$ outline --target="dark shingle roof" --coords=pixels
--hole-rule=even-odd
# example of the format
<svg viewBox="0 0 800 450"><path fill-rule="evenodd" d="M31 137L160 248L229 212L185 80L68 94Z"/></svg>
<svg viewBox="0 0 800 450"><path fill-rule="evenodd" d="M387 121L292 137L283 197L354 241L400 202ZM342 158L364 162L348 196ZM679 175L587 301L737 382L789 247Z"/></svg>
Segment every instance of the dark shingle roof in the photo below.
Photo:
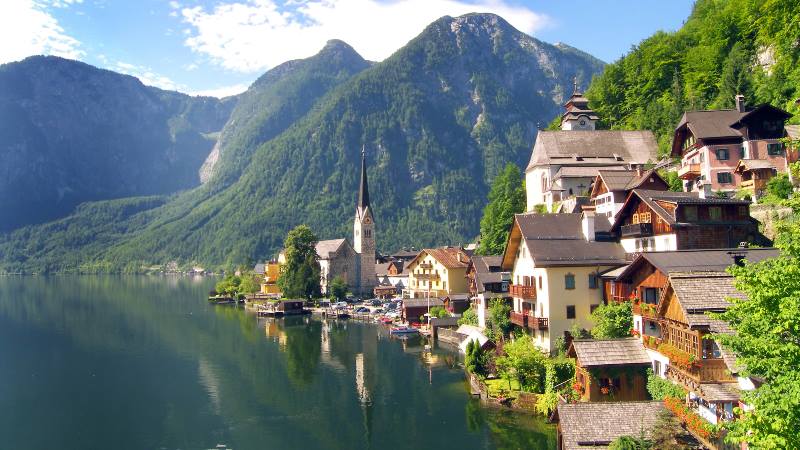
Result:
<svg viewBox="0 0 800 450"><path fill-rule="evenodd" d="M514 215L519 225L523 238L527 240L573 239L583 239L581 228L581 214L575 213L551 214L543 214L530 213Z"/></svg>
<svg viewBox="0 0 800 450"><path fill-rule="evenodd" d="M403 302L403 307L427 307L429 303L431 307L440 306L444 306L443 300L439 298L430 298L430 304L428 299L421 298L419 299L405 299L401 302Z"/></svg>
<svg viewBox="0 0 800 450"><path fill-rule="evenodd" d="M665 409L662 401L645 401L641 402L606 402L563 404L558 405L558 415L562 437L564 450L575 450L607 448L609 444L619 437L624 436L638 436L642 433L649 435L651 430L658 420L659 413Z"/></svg>
<svg viewBox="0 0 800 450"><path fill-rule="evenodd" d="M649 365L651 361L642 344L636 337L631 338L596 340L573 340L571 345L577 360L578 364L582 367L604 366L611 365Z"/></svg>
<svg viewBox="0 0 800 450"><path fill-rule="evenodd" d="M774 248L731 248L729 249L695 250L685 250L658 252L642 252L625 270L618 273L617 281L625 281L635 274L643 264L649 263L658 270L667 275L674 272L722 272L734 263L733 255L742 255L750 264L779 256L779 250Z"/></svg>
<svg viewBox="0 0 800 450"><path fill-rule="evenodd" d="M475 276L478 292L485 292L485 285L492 283L502 283L504 275L509 277L509 272L504 272L500 269L502 262L502 256L472 256L472 263L475 269Z"/></svg>
<svg viewBox="0 0 800 450"><path fill-rule="evenodd" d="M732 331L726 322L710 317L706 312L720 312L726 310L730 305L727 298L734 298L745 299L744 295L734 287L734 279L730 274L723 272L678 272L669 274L669 282L679 301L682 310L690 328L709 328L712 332L723 333L728 333Z"/></svg>
<svg viewBox="0 0 800 450"><path fill-rule="evenodd" d="M590 166L595 165L624 165L634 163L643 164L657 159L658 146L652 131L634 131L600 130L583 131L579 130L544 131L539 131L528 167L551 164L564 165Z"/></svg>
<svg viewBox="0 0 800 450"><path fill-rule="evenodd" d="M742 136L739 131L730 126L736 122L745 114L733 109L727 109L723 110L715 110L689 111L684 114L676 129L682 128L686 124L693 135L697 139L719 138L732 137L741 138Z"/></svg>
<svg viewBox="0 0 800 450"><path fill-rule="evenodd" d="M637 178L637 172L634 170L609 170L604 169L597 171L609 191L616 191L625 190L631 181Z"/></svg>
<svg viewBox="0 0 800 450"><path fill-rule="evenodd" d="M789 138L796 140L796 139L800 139L800 125L785 125L785 130Z"/></svg>
<svg viewBox="0 0 800 450"><path fill-rule="evenodd" d="M703 399L710 402L738 402L740 399L740 392L736 383L702 383L700 386L700 392Z"/></svg>
<svg viewBox="0 0 800 450"><path fill-rule="evenodd" d="M259 275L263 275L265 272L265 264L263 263L257 263L254 267L254 273Z"/></svg>

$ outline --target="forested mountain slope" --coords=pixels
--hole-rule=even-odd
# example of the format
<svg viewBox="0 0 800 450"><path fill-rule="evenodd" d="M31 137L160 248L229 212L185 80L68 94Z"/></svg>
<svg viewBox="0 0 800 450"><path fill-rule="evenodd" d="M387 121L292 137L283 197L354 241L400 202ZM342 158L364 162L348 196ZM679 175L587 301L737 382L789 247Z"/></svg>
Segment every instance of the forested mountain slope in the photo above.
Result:
<svg viewBox="0 0 800 450"><path fill-rule="evenodd" d="M593 107L607 126L617 129L651 129L657 134L661 150L667 151L671 143L672 133L682 113L692 109L733 108L735 94L744 94L748 104L770 103L794 114L793 123L800 122L800 106L795 102L800 96L800 4L795 0L698 0L690 16L679 31L671 33L660 32L643 41L617 62L607 65L603 74L595 79L587 93Z"/></svg>

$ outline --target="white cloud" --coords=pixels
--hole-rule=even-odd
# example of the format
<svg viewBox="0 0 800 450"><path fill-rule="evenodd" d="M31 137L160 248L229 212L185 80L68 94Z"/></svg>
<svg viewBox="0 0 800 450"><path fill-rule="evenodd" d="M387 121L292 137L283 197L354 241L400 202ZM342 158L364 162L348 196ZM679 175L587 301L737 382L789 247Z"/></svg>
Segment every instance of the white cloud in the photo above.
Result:
<svg viewBox="0 0 800 450"><path fill-rule="evenodd" d="M244 0L240 3L221 3L209 11L200 6L182 9L183 20L193 28L185 43L193 51L207 56L215 63L227 69L248 73L260 71L288 60L314 55L329 39L341 39L353 46L365 59L382 60L409 41L431 22L444 15L456 16L472 12L491 12L502 16L518 29L531 34L548 24L550 18L524 7L511 6L503 0L398 0L394 1L372 0L309 0L302 2L290 2L280 5L274 0Z"/></svg>
<svg viewBox="0 0 800 450"><path fill-rule="evenodd" d="M146 66L137 65L119 61L114 63L107 65L108 69L121 73L130 75L139 79L143 84L167 90L171 90L184 92L189 89L184 85L175 82L169 78L155 72L150 68Z"/></svg>
<svg viewBox="0 0 800 450"><path fill-rule="evenodd" d="M74 0L60 0L54 1L49 4L31 0L12 0L3 4L0 19L0 63L20 60L31 55L44 54L56 55L68 58L77 59L85 54L80 47L80 42L67 34L48 10L48 6L65 7L71 4L81 2Z"/></svg>
<svg viewBox="0 0 800 450"><path fill-rule="evenodd" d="M245 84L237 84L228 86L211 89L192 91L186 93L194 96L209 96L213 97L222 98L241 93L248 89L249 85Z"/></svg>

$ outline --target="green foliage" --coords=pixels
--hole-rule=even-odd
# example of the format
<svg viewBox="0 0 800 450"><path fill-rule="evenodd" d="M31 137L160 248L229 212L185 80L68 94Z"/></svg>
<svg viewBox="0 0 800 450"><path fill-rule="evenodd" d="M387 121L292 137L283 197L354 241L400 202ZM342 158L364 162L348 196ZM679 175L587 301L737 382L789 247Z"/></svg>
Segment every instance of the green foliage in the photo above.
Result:
<svg viewBox="0 0 800 450"><path fill-rule="evenodd" d="M685 389L670 381L662 378L658 376L653 372L652 368L647 368L647 390L653 400L663 400L668 397L683 399L686 397L686 393Z"/></svg>
<svg viewBox="0 0 800 450"><path fill-rule="evenodd" d="M315 247L317 239L309 227L305 225L300 225L289 232L284 243L286 262L281 268L281 273L277 282L285 298L315 298L320 296L320 270Z"/></svg>
<svg viewBox="0 0 800 450"><path fill-rule="evenodd" d="M797 122L799 109L794 100L800 96L800 52L796 44L800 38L800 12L794 0L699 0L681 29L673 33L659 32L637 44L625 57L607 66L603 74L595 78L587 92L592 106L612 129L649 129L655 132L661 154L669 154L674 129L684 111L732 106L735 94L744 94L749 104L770 103L796 115L791 121ZM767 70L755 62L757 53L768 49L774 51L776 63Z"/></svg>
<svg viewBox="0 0 800 450"><path fill-rule="evenodd" d="M590 332L583 328L577 323L573 323L570 330L570 335L575 339L587 339L592 337L591 332Z"/></svg>
<svg viewBox="0 0 800 450"><path fill-rule="evenodd" d="M727 311L715 316L728 322L736 333L715 335L714 338L737 356L738 363L745 368L744 373L761 377L765 382L752 391L742 391L742 401L752 406L752 410L742 411L740 420L725 423L730 441L747 442L751 448L800 448L800 436L797 432L800 427L800 223L795 219L777 224L776 246L781 249L781 255L776 258L742 266L732 266L729 270L735 278L736 287L747 299L727 299L732 303Z"/></svg>
<svg viewBox="0 0 800 450"><path fill-rule="evenodd" d="M336 275L331 282L329 289L330 291L331 298L338 301L341 301L345 299L347 295L348 287L346 280L340 275Z"/></svg>
<svg viewBox="0 0 800 450"><path fill-rule="evenodd" d="M683 181L679 177L677 171L670 171L662 169L658 171L659 175L664 179L668 186L670 191L679 192L683 191Z"/></svg>
<svg viewBox="0 0 800 450"><path fill-rule="evenodd" d="M792 193L793 187L789 180L788 175L784 173L780 173L769 180L767 183L766 189L769 197L782 200L788 199L790 194Z"/></svg>
<svg viewBox="0 0 800 450"><path fill-rule="evenodd" d="M430 313L429 313L431 318L440 318L449 317L450 315L446 309L444 307L440 306L435 306L430 309Z"/></svg>
<svg viewBox="0 0 800 450"><path fill-rule="evenodd" d="M497 358L495 362L499 370L504 374L504 378L509 379L513 378L519 383L523 391L540 393L544 392L544 382L547 363L547 356L537 348L529 337L523 337L512 341L505 344L503 348L505 354Z"/></svg>
<svg viewBox="0 0 800 450"><path fill-rule="evenodd" d="M565 381L573 379L575 375L575 360L564 355L558 355L547 360L544 384L545 386L545 391L553 391L557 386L562 385Z"/></svg>
<svg viewBox="0 0 800 450"><path fill-rule="evenodd" d="M650 442L643 437L621 436L611 442L608 448L610 450L646 450L652 448Z"/></svg>
<svg viewBox="0 0 800 450"><path fill-rule="evenodd" d="M459 318L458 323L460 325L469 325L478 326L478 317L476 312L473 308L469 308L463 312L461 318Z"/></svg>
<svg viewBox="0 0 800 450"><path fill-rule="evenodd" d="M487 336L491 339L496 341L501 339L508 334L513 325L510 320L511 307L504 301L500 299L493 299L490 303L487 311L486 324Z"/></svg>
<svg viewBox="0 0 800 450"><path fill-rule="evenodd" d="M234 295L239 292L239 287L241 283L241 277L231 274L229 274L222 280L216 283L215 290L220 294Z"/></svg>
<svg viewBox="0 0 800 450"><path fill-rule="evenodd" d="M508 164L502 172L495 178L488 196L488 203L483 212L483 216L480 223L480 244L476 252L481 255L497 255L503 253L514 219L514 215L524 212L526 203L526 194L523 185L521 170L514 164Z"/></svg>
<svg viewBox="0 0 800 450"><path fill-rule="evenodd" d="M487 353L482 348L477 340L470 340L467 344L465 355L465 367L468 372L481 376L485 376L486 374L487 361L489 357Z"/></svg>
<svg viewBox="0 0 800 450"><path fill-rule="evenodd" d="M246 272L241 275L241 281L239 285L238 293L251 294L260 291L260 281L258 276L254 273L250 271L251 272Z"/></svg>
<svg viewBox="0 0 800 450"><path fill-rule="evenodd" d="M560 399L557 392L546 392L538 396L536 404L534 408L536 412L543 415L548 416L556 409Z"/></svg>
<svg viewBox="0 0 800 450"><path fill-rule="evenodd" d="M633 327L633 316L630 302L624 302L618 303L612 302L608 304L601 304L592 312L591 317L595 325L591 332L592 337L596 339L604 339L621 338L630 336L630 331Z"/></svg>

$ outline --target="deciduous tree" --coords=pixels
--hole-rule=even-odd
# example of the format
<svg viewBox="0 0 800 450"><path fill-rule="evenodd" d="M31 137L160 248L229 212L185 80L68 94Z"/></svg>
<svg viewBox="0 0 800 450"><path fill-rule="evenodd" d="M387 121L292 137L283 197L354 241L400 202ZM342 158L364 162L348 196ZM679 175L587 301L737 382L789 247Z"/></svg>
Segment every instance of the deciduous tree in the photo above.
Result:
<svg viewBox="0 0 800 450"><path fill-rule="evenodd" d="M524 212L526 199L520 169L514 164L508 164L502 172L495 177L488 198L488 203L484 210L480 225L480 244L476 252L482 255L495 255L500 254L504 251L507 238L513 223L514 215Z"/></svg>
<svg viewBox="0 0 800 450"><path fill-rule="evenodd" d="M278 280L278 284L286 298L307 298L320 296L320 270L315 247L318 239L307 225L299 225L288 233L284 246L286 258L286 264L281 267L281 274Z"/></svg>

